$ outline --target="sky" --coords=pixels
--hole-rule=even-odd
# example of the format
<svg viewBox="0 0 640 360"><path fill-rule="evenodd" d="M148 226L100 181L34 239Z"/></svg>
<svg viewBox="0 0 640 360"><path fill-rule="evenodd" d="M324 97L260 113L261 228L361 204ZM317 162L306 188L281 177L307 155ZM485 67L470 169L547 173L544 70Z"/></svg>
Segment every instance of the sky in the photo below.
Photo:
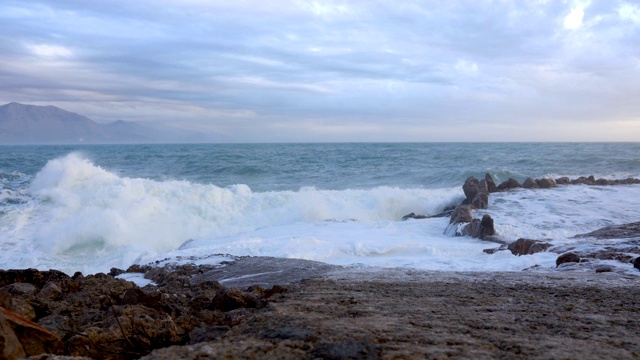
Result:
<svg viewBox="0 0 640 360"><path fill-rule="evenodd" d="M422 1L329 1L87 0L0 1L0 103L16 102L35 105L54 105L104 123L119 119L207 133L213 140L230 142L491 141L640 141L640 1L554 0L491 1L473 0Z"/></svg>

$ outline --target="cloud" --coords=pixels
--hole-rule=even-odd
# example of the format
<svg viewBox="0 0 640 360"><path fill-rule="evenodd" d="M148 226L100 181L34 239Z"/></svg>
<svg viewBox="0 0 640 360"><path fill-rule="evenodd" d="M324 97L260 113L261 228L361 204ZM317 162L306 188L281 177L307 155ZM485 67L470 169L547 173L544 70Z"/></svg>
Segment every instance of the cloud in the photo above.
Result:
<svg viewBox="0 0 640 360"><path fill-rule="evenodd" d="M0 100L57 105L103 122L115 119L153 121L200 129L222 129L234 141L343 141L458 140L461 125L470 128L491 127L499 138L535 140L535 126L542 128L560 123L576 130L563 133L567 140L592 137L578 134L599 134L603 124L616 124L640 117L639 91L640 75L640 10L634 2L595 0L588 3L552 1L371 1L204 1L152 0L101 2L70 0L8 1L0 3ZM540 140L550 136L540 130Z"/></svg>

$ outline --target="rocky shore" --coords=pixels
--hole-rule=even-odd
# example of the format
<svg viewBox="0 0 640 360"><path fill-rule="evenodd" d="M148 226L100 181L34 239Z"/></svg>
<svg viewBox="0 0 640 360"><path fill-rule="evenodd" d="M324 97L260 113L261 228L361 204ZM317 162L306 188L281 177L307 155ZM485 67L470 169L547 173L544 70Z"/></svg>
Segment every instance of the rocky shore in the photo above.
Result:
<svg viewBox="0 0 640 360"><path fill-rule="evenodd" d="M141 287L113 276L121 272L115 269L109 274L67 276L55 271L14 270L0 271L0 298L3 308L0 322L1 358L68 359L191 359L210 358L243 359L273 358L284 359L403 359L426 358L637 358L640 354L640 277L613 273L563 272L462 273L458 272L427 272L398 269L346 268L300 260L247 257L216 266L184 266L157 268L133 267L128 271L143 271L154 283ZM235 287L225 287L220 283L233 283ZM269 287L253 285L256 281Z"/></svg>
<svg viewBox="0 0 640 360"><path fill-rule="evenodd" d="M586 253L567 248L556 248L539 239L503 239L495 231L489 213L474 219L475 210L488 208L489 193L523 187L531 189L550 188L559 184L610 185L638 183L637 179L603 181L586 177L575 179L528 179L521 185L511 178L497 186L489 174L483 179L468 178L464 185L465 202L438 215L451 218L446 232L453 236L472 236L494 244L484 252L510 251L519 257L545 250L558 252L557 271L490 272L436 272L335 266L311 261L263 257L232 257L218 265L135 265L126 270L112 269L108 274L70 275L54 270L0 270L0 359L189 359L212 358L237 359L379 359L450 358L604 358L640 358L640 275L613 271L593 260L613 260L630 263L640 270L640 223L622 224L575 236L599 239L621 239L623 246ZM430 217L411 213L405 219Z"/></svg>

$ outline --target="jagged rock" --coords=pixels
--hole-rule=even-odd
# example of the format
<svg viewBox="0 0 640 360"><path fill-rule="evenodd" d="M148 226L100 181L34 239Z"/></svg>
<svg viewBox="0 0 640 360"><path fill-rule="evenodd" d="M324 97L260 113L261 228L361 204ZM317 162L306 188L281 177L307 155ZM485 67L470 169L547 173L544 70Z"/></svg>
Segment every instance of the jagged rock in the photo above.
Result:
<svg viewBox="0 0 640 360"><path fill-rule="evenodd" d="M640 222L633 223L629 223L625 224L608 226L588 233L580 234L574 236L575 238L592 237L599 239L612 239L633 238L640 237Z"/></svg>
<svg viewBox="0 0 640 360"><path fill-rule="evenodd" d="M487 183L485 179L483 179L478 182L477 188L477 192L474 196L470 203L473 208L482 209L486 209L488 206L488 198L489 192Z"/></svg>
<svg viewBox="0 0 640 360"><path fill-rule="evenodd" d="M60 298L62 295L62 291L58 285L57 286L55 282L49 282L38 292L37 296L43 298L45 298L50 300L54 300Z"/></svg>
<svg viewBox="0 0 640 360"><path fill-rule="evenodd" d="M567 185L571 184L571 179L567 177L560 177L562 178L555 179L556 184L561 185Z"/></svg>
<svg viewBox="0 0 640 360"><path fill-rule="evenodd" d="M532 178L530 177L526 179L522 185L524 188L531 189L539 188L538 183Z"/></svg>
<svg viewBox="0 0 640 360"><path fill-rule="evenodd" d="M635 268L640 270L640 257L636 257L633 262L633 264L634 268Z"/></svg>
<svg viewBox="0 0 640 360"><path fill-rule="evenodd" d="M494 224L493 220L489 214L484 214L482 220L475 219L461 230L461 235L466 236L470 236L474 238L485 239L494 235L495 235L495 231Z"/></svg>
<svg viewBox="0 0 640 360"><path fill-rule="evenodd" d="M552 188L557 186L555 180L548 178L543 178L541 179L537 179L536 182L539 188L544 189Z"/></svg>
<svg viewBox="0 0 640 360"><path fill-rule="evenodd" d="M512 178L509 178L509 179L501 183L498 187L499 190L507 190L517 188L521 188L522 186L518 181Z"/></svg>
<svg viewBox="0 0 640 360"><path fill-rule="evenodd" d="M466 204L471 204L474 198L479 191L478 184L479 184L479 180L472 176L471 176L469 177L468 177L463 185L463 191L465 195L465 199L463 203L463 204L468 205Z"/></svg>
<svg viewBox="0 0 640 360"><path fill-rule="evenodd" d="M453 224L466 223L473 221L472 210L471 205L460 205L455 209L451 215L449 224Z"/></svg>
<svg viewBox="0 0 640 360"><path fill-rule="evenodd" d="M0 288L0 307L3 307L32 321L36 316L34 307L25 300L26 299L33 296L36 290L34 285L26 283L17 283L13 284L10 284Z"/></svg>
<svg viewBox="0 0 640 360"><path fill-rule="evenodd" d="M45 328L19 315L4 308L0 307L0 340L1 354L8 359L14 359L46 353L51 353L56 354L61 352L63 344L60 336Z"/></svg>
<svg viewBox="0 0 640 360"><path fill-rule="evenodd" d="M508 249L515 255L519 256L524 255L529 255L537 253L546 251L552 245L544 241L520 238L514 242L508 245Z"/></svg>
<svg viewBox="0 0 640 360"><path fill-rule="evenodd" d="M490 193L494 193L499 191L499 190L492 176L488 173L485 174L485 179L487 186L488 192Z"/></svg>
<svg viewBox="0 0 640 360"><path fill-rule="evenodd" d="M556 260L556 265L557 267L565 263L569 263L573 262L578 263L580 262L580 257L576 254L571 252L567 252L559 256Z"/></svg>
<svg viewBox="0 0 640 360"><path fill-rule="evenodd" d="M416 215L416 214L412 212L412 213L406 215L402 217L402 221L405 221L409 219L423 219L428 218L427 216L423 215Z"/></svg>
<svg viewBox="0 0 640 360"><path fill-rule="evenodd" d="M595 181L595 185L613 185L614 183L613 181L601 178Z"/></svg>
<svg viewBox="0 0 640 360"><path fill-rule="evenodd" d="M613 270L614 269L610 266L606 265L598 265L600 266L596 266L595 271L597 273L612 272Z"/></svg>
<svg viewBox="0 0 640 360"><path fill-rule="evenodd" d="M591 185L595 185L596 180L595 179L593 175L592 176L586 177L582 176L575 179L571 181L571 184L575 184L574 185L578 184Z"/></svg>

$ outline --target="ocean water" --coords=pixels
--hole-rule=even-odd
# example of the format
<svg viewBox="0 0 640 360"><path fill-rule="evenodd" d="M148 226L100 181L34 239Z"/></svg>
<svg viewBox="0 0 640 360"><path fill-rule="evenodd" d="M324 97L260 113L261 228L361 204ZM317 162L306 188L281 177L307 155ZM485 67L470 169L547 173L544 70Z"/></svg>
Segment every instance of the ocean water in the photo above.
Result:
<svg viewBox="0 0 640 360"><path fill-rule="evenodd" d="M400 221L408 213L432 215L463 200L462 184L468 176L482 177L489 171L498 183L512 177L522 181L527 177L594 176L601 179L640 178L640 143L356 143L352 144L215 144L175 145L0 146L0 268L31 268L93 273L137 264L177 262L212 263L224 258L220 255L257 255L309 259L333 264L451 271L554 270L557 253L549 252L517 257L506 250L489 255L482 251L498 245L466 237L450 237L443 234L449 218ZM640 221L640 185L598 186L575 185L545 190L520 190L491 194L487 212L493 217L499 235L508 241L520 238L546 239L558 250L574 248L588 250L625 244L625 240L575 239L571 237L609 225ZM631 272L631 265L610 261L611 265Z"/></svg>

